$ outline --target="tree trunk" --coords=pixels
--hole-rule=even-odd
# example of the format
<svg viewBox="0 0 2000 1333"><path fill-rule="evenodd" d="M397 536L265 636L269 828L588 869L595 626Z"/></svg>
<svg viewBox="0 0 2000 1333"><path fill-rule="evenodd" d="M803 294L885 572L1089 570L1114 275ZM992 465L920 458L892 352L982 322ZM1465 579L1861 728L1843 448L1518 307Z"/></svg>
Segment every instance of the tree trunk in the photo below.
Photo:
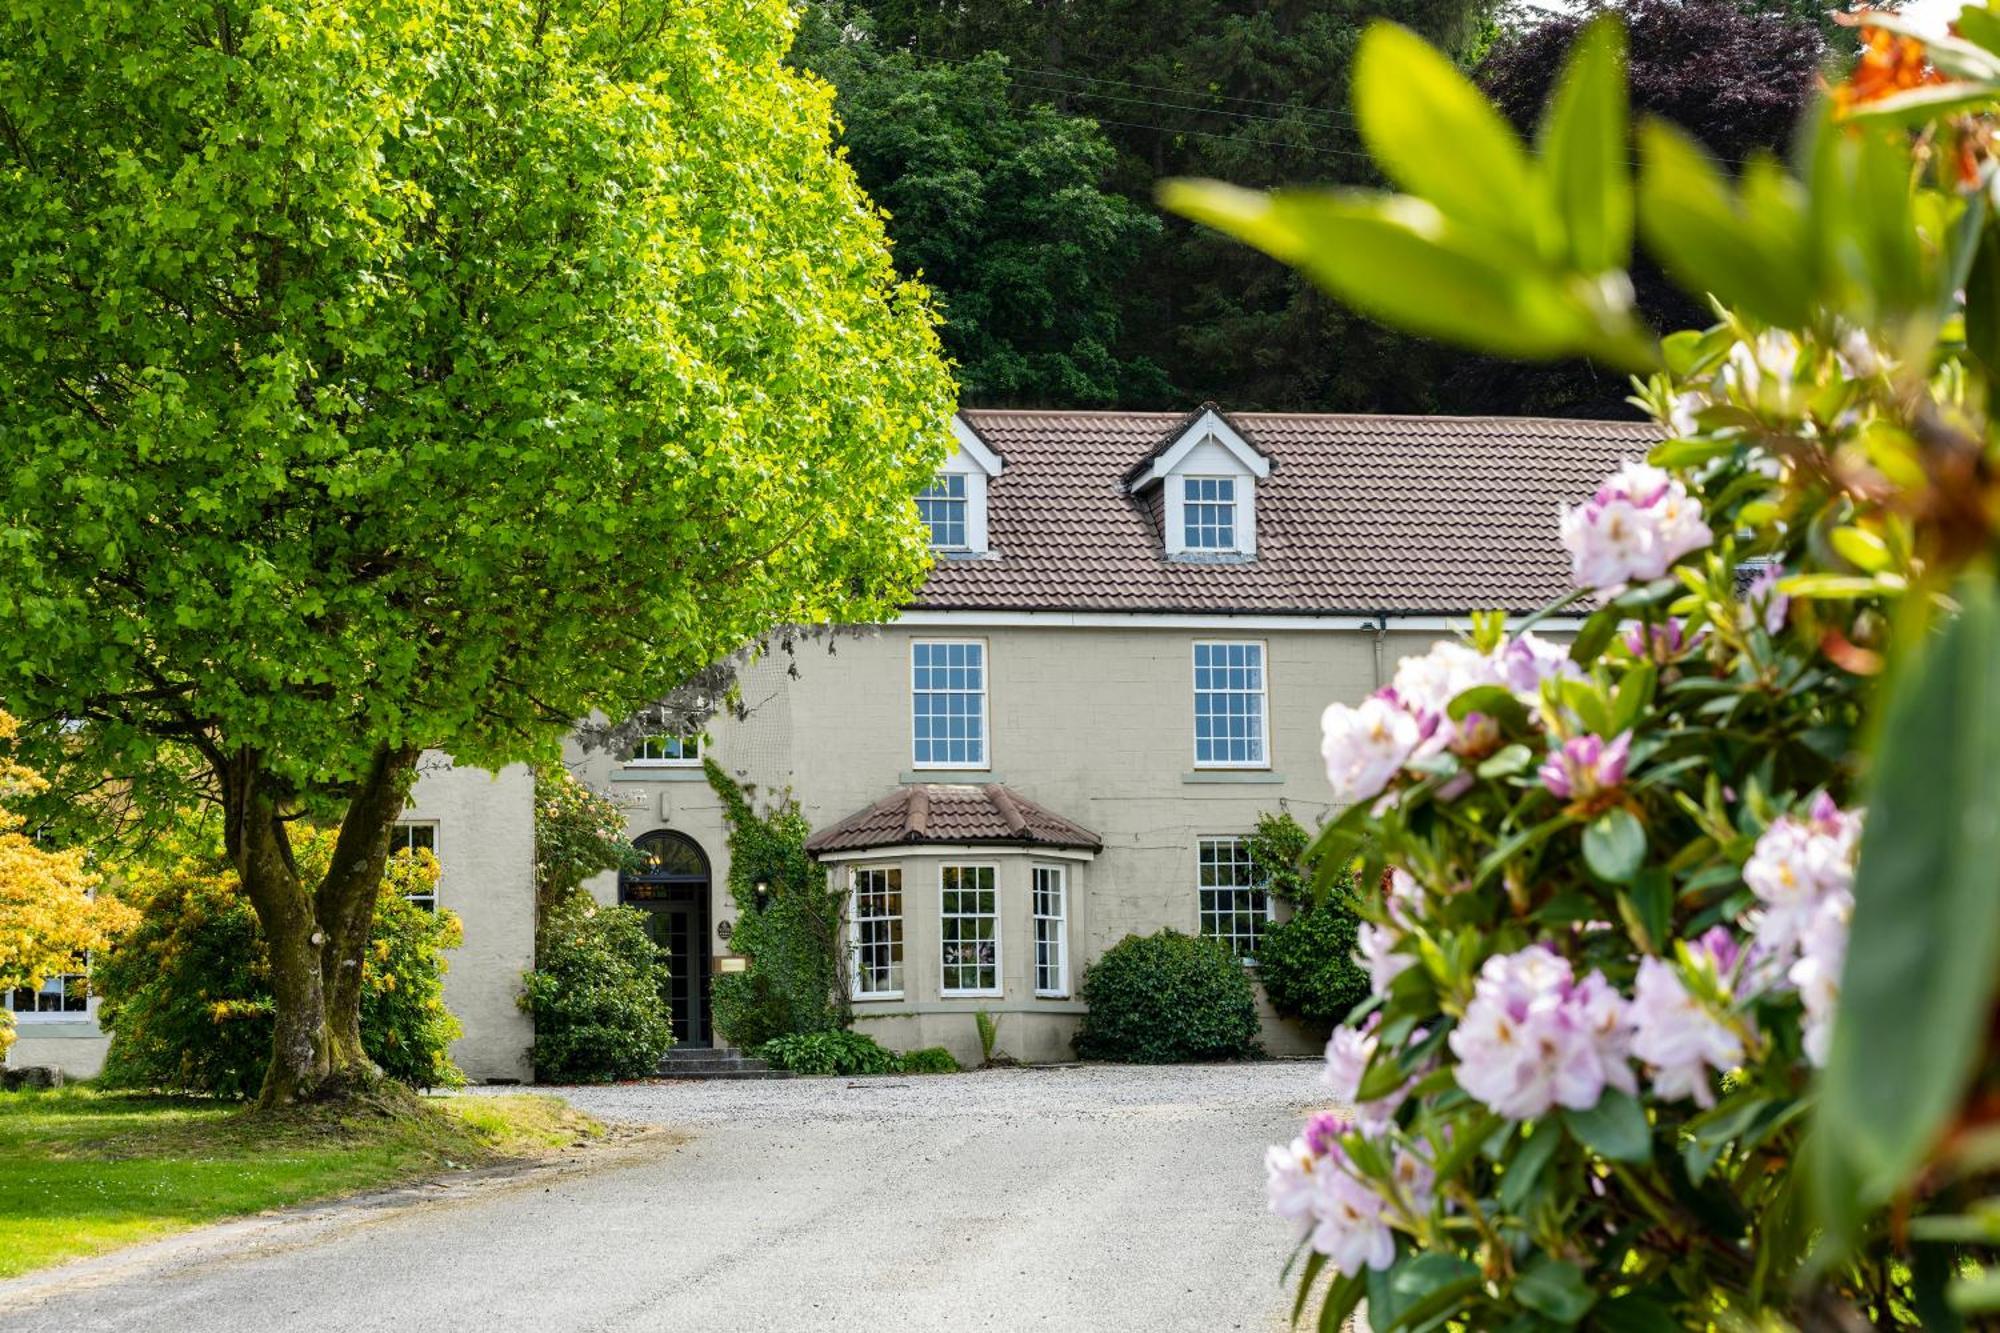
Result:
<svg viewBox="0 0 2000 1333"><path fill-rule="evenodd" d="M226 850L264 931L276 1008L272 1055L259 1098L260 1107L271 1108L373 1082L379 1074L361 1047L359 1023L362 962L394 823L414 775L415 751L381 750L345 812L329 871L314 892L302 882L281 808L282 789L255 750L236 750L222 766Z"/></svg>
<svg viewBox="0 0 2000 1333"><path fill-rule="evenodd" d="M328 1020L337 1063L373 1070L374 1066L362 1047L359 1019L364 959L396 819L404 808L412 781L417 751L378 749L369 773L345 812L329 866L314 895L315 912L328 936L329 946L322 954L321 966Z"/></svg>

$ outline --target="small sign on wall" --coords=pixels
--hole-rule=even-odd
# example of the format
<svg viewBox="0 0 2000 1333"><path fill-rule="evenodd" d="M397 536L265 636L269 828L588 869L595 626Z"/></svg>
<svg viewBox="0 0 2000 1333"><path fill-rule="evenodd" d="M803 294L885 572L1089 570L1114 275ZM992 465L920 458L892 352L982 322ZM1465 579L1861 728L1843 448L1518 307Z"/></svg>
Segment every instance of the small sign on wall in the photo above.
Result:
<svg viewBox="0 0 2000 1333"><path fill-rule="evenodd" d="M748 958L741 955L717 955L714 960L714 972L718 974L737 974L747 972Z"/></svg>

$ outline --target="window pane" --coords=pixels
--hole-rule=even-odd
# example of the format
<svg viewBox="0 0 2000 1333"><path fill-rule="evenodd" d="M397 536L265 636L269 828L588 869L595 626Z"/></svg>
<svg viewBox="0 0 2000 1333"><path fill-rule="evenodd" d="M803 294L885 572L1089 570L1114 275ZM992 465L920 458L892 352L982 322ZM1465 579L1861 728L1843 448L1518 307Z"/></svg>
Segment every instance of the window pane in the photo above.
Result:
<svg viewBox="0 0 2000 1333"><path fill-rule="evenodd" d="M1269 914L1264 876L1251 859L1247 843L1237 838L1200 839L1198 859L1198 903L1201 933L1221 939L1239 958L1252 959Z"/></svg>
<svg viewBox="0 0 2000 1333"><path fill-rule="evenodd" d="M940 879L942 988L945 993L998 991L998 929L995 872L992 866L948 866L941 868Z"/></svg>
<svg viewBox="0 0 2000 1333"><path fill-rule="evenodd" d="M980 767L986 762L984 728L985 695L984 674L984 644L960 642L943 643L917 642L912 647L913 760L917 766Z"/></svg>
<svg viewBox="0 0 2000 1333"><path fill-rule="evenodd" d="M1266 762L1264 737L1265 693L1262 643L1198 643L1194 645L1194 702L1196 763L1200 765L1229 766L1261 766Z"/></svg>
<svg viewBox="0 0 2000 1333"><path fill-rule="evenodd" d="M1190 550L1232 551L1236 549L1235 524L1235 480L1231 478L1183 478L1183 544Z"/></svg>
<svg viewBox="0 0 2000 1333"><path fill-rule="evenodd" d="M1066 948L1066 870L1061 867L1039 866L1033 869L1033 928L1035 947L1035 972L1034 987L1037 993L1048 995L1067 995Z"/></svg>
<svg viewBox="0 0 2000 1333"><path fill-rule="evenodd" d="M854 993L859 997L901 994L902 987L903 943L901 912L901 873L898 867L856 869L853 873L852 925Z"/></svg>
<svg viewBox="0 0 2000 1333"><path fill-rule="evenodd" d="M700 761L702 744L700 735L679 736L667 735L656 735L643 738L635 748L631 757L634 762L695 764Z"/></svg>
<svg viewBox="0 0 2000 1333"><path fill-rule="evenodd" d="M916 497L919 514L930 529L932 547L940 549L964 549L968 547L967 526L967 479L963 474L941 473Z"/></svg>

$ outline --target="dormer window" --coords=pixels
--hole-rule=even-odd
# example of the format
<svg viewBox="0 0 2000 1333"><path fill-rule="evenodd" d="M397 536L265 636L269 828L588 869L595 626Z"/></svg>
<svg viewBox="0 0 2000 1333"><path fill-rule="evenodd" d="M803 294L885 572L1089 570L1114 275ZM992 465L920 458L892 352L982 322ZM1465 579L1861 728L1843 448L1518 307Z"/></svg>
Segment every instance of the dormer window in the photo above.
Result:
<svg viewBox="0 0 2000 1333"><path fill-rule="evenodd" d="M1257 486L1271 475L1272 460L1246 438L1211 404L1180 425L1126 475L1127 490L1144 504L1158 524L1166 558L1192 563L1229 563L1254 559L1257 549Z"/></svg>
<svg viewBox="0 0 2000 1333"><path fill-rule="evenodd" d="M1185 548L1192 552L1234 552L1238 550L1236 479L1229 477L1189 477L1182 478L1182 523Z"/></svg>
<svg viewBox="0 0 2000 1333"><path fill-rule="evenodd" d="M1004 462L961 415L951 421L955 449L926 487L915 496L918 513L929 529L931 550L955 559L990 555L987 527L987 484L1004 470Z"/></svg>
<svg viewBox="0 0 2000 1333"><path fill-rule="evenodd" d="M920 515L931 531L930 545L936 550L959 551L968 549L968 496L967 475L956 472L945 472L937 475L930 486L918 494L917 503Z"/></svg>

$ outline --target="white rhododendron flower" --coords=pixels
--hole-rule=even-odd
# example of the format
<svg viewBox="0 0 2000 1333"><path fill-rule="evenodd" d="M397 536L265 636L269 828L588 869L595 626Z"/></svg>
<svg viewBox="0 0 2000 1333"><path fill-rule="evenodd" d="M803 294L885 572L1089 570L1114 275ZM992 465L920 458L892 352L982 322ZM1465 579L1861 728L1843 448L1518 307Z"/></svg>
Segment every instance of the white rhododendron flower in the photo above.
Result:
<svg viewBox="0 0 2000 1333"><path fill-rule="evenodd" d="M1786 977L1797 989L1805 1010L1803 1049L1814 1066L1823 1067L1826 1063L1853 910L1852 894L1844 890L1828 894L1800 937L1798 959L1790 968Z"/></svg>
<svg viewBox="0 0 2000 1333"><path fill-rule="evenodd" d="M1803 935L1830 896L1851 894L1862 819L1860 812L1842 812L1823 792L1813 800L1804 818L1790 814L1777 819L1761 834L1743 871L1744 882L1758 899L1761 907L1748 918L1761 948L1785 961L1793 956Z"/></svg>
<svg viewBox="0 0 2000 1333"><path fill-rule="evenodd" d="M1655 957L1642 959L1628 1013L1633 1029L1631 1053L1652 1069L1651 1085L1656 1095L1672 1101L1692 1096L1703 1108L1715 1105L1711 1071L1718 1073L1737 1067L1745 1057L1741 1038L1689 992L1673 966Z"/></svg>
<svg viewBox="0 0 2000 1333"><path fill-rule="evenodd" d="M1628 462L1584 504L1562 510L1560 525L1562 541L1572 558L1575 581L1581 586L1607 591L1659 578L1682 556L1709 545L1714 537L1684 485L1662 469L1644 463Z"/></svg>
<svg viewBox="0 0 2000 1333"><path fill-rule="evenodd" d="M1327 708L1322 717L1322 753L1336 802L1347 805L1374 798L1413 755L1421 738L1417 721L1391 700L1375 695L1355 708L1339 703Z"/></svg>
<svg viewBox="0 0 2000 1333"><path fill-rule="evenodd" d="M1315 1223L1309 1237L1313 1249L1326 1255L1332 1267L1349 1277L1365 1268L1379 1270L1389 1267L1395 1256L1394 1238L1385 1218L1385 1201L1372 1186L1354 1177L1346 1168L1343 1158L1330 1155L1319 1160L1313 1173Z"/></svg>
<svg viewBox="0 0 2000 1333"><path fill-rule="evenodd" d="M1445 751L1460 740L1461 730L1473 724L1473 715L1460 722L1452 720L1447 712L1451 701L1464 691L1483 685L1505 685L1499 661L1462 643L1443 640L1422 656L1405 657L1398 665L1388 693L1418 722L1421 737L1416 753L1420 758Z"/></svg>

